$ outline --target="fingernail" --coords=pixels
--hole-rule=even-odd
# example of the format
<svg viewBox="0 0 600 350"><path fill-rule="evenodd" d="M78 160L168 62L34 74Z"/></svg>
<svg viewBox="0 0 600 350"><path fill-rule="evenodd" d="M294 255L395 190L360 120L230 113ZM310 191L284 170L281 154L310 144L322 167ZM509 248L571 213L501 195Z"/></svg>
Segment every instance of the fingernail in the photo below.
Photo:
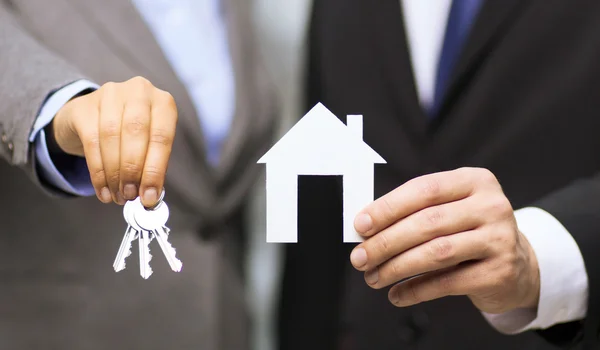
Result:
<svg viewBox="0 0 600 350"><path fill-rule="evenodd" d="M100 196L102 201L106 203L112 201L112 197L110 191L108 187L103 187L100 192Z"/></svg>
<svg viewBox="0 0 600 350"><path fill-rule="evenodd" d="M137 189L136 185L132 184L126 184L124 187L124 191L125 199L130 200L132 200L136 198L137 196Z"/></svg>
<svg viewBox="0 0 600 350"><path fill-rule="evenodd" d="M117 203L120 204L125 204L125 200L121 192L119 190L116 194Z"/></svg>
<svg viewBox="0 0 600 350"><path fill-rule="evenodd" d="M158 200L158 194L156 189L154 188L149 188L144 191L144 196L143 198L145 203L151 203L153 206Z"/></svg>
<svg viewBox="0 0 600 350"><path fill-rule="evenodd" d="M378 270L376 267L375 269L365 272L365 281L370 285L376 284L378 281Z"/></svg>
<svg viewBox="0 0 600 350"><path fill-rule="evenodd" d="M354 226L355 224L355 229L360 233L366 233L372 229L373 224L371 216L367 214L360 214L356 217L355 221Z"/></svg>
<svg viewBox="0 0 600 350"><path fill-rule="evenodd" d="M350 258L351 262L354 266L354 267L359 268L363 266L367 263L367 254L364 248L357 248L352 251Z"/></svg>

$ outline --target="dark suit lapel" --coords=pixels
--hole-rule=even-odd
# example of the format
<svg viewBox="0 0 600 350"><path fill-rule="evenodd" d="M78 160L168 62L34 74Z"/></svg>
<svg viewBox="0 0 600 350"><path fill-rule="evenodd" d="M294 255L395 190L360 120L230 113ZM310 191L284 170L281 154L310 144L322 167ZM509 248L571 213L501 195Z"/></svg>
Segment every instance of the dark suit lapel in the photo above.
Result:
<svg viewBox="0 0 600 350"><path fill-rule="evenodd" d="M179 125L177 137L183 138L194 146L198 153L200 162L204 160L204 143L199 121L192 103L183 84L180 82L146 24L132 3L127 0L69 0L72 6L76 6L81 13L92 22L97 31L123 62L130 66L134 71L141 72L159 88L168 91L177 97L177 102L179 113Z"/></svg>
<svg viewBox="0 0 600 350"><path fill-rule="evenodd" d="M473 26L451 77L448 91L443 100L438 116L430 126L431 137L424 156L429 164L444 164L446 160L456 158L457 153L464 154L470 153L472 149L484 147L487 137L473 137L473 135L484 135L489 132L496 132L489 128L490 123L485 121L486 116L471 112L465 113L461 101L473 102L466 95L470 93L469 88L478 72L482 70L487 59L492 55L503 38L518 19L530 2L527 0L488 0L483 6L479 15Z"/></svg>
<svg viewBox="0 0 600 350"><path fill-rule="evenodd" d="M448 85L448 89L441 106L439 113L442 118L438 118L437 121L443 120L443 117L459 94L472 75L484 61L491 47L498 42L514 22L517 18L519 13L529 1L525 0L487 0L482 6L479 14L470 31L470 34L460 55L452 74Z"/></svg>
<svg viewBox="0 0 600 350"><path fill-rule="evenodd" d="M382 66L382 79L387 80L390 95L397 103L397 114L415 143L420 144L426 141L427 117L420 105L416 89L411 60L408 49L408 44L405 31L402 11L399 0L379 0L365 2L364 9L366 16L365 30L371 30L374 49L375 60L380 62ZM365 48L356 48L360 50Z"/></svg>

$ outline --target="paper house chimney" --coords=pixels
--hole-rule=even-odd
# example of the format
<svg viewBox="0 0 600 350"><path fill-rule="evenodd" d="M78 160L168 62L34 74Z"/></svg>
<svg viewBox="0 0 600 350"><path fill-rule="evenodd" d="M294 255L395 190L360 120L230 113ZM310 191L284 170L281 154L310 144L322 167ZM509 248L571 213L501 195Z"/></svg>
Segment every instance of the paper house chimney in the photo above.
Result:
<svg viewBox="0 0 600 350"><path fill-rule="evenodd" d="M350 131L361 140L363 139L363 116L361 115L347 115L347 126Z"/></svg>

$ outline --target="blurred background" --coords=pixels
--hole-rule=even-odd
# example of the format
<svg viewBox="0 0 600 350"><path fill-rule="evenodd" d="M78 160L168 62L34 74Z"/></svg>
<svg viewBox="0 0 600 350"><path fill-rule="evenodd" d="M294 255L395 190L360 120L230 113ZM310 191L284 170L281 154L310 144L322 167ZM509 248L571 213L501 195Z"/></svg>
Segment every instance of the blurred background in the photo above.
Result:
<svg viewBox="0 0 600 350"><path fill-rule="evenodd" d="M252 16L259 40L260 51L276 89L277 97L281 104L281 123L277 133L279 137L289 129L302 114L303 84L302 67L304 63L305 39L310 8L310 1L299 0L274 1L270 0L255 0ZM252 336L252 344L255 350L275 350L276 330L275 318L277 310L278 295L282 269L284 248L282 244L266 244L265 179L263 171L252 191L251 207L247 220L251 235L246 267L249 284L248 299L255 327Z"/></svg>

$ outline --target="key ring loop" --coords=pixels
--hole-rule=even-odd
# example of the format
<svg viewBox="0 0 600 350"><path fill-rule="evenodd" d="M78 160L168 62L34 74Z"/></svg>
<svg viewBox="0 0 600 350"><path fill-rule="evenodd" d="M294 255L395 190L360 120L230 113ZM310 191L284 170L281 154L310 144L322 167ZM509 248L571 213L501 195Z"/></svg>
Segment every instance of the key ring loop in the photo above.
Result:
<svg viewBox="0 0 600 350"><path fill-rule="evenodd" d="M165 189L163 186L159 199L155 205L151 207L145 207L143 208L147 211L153 211L157 209L163 202L163 200L165 196Z"/></svg>

